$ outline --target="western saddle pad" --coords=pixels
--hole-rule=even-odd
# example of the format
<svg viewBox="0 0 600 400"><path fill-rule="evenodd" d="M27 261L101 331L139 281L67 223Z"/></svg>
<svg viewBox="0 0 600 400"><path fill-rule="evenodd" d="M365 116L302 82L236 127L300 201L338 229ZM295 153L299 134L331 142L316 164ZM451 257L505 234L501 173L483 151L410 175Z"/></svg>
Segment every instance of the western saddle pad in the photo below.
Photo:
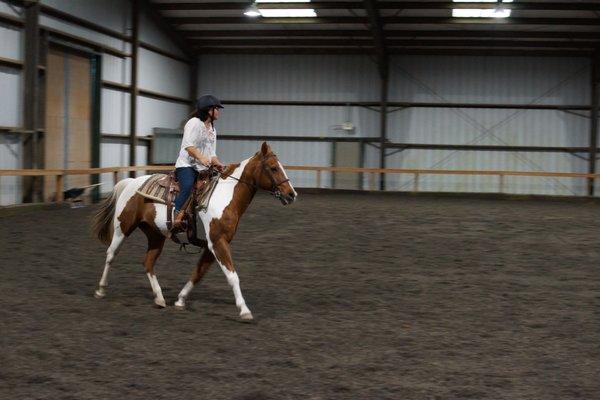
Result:
<svg viewBox="0 0 600 400"><path fill-rule="evenodd" d="M184 205L182 209L186 211L187 228L186 229L189 243L193 244L200 247L205 247L206 242L197 238L196 215L198 211L205 212L219 179L219 174L213 176L209 173L201 173L196 180L192 193ZM167 206L167 226L171 229L173 206L175 198L180 190L179 184L175 179L174 173L167 174L153 174L136 192L144 197ZM175 232L171 237L175 242L181 244Z"/></svg>

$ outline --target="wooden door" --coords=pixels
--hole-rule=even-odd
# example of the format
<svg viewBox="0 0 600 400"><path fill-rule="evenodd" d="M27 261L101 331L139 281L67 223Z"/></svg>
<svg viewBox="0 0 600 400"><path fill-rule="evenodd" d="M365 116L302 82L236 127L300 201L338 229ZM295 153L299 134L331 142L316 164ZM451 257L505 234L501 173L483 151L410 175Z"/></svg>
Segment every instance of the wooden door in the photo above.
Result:
<svg viewBox="0 0 600 400"><path fill-rule="evenodd" d="M91 66L89 58L53 49L48 54L46 73L46 113L44 157L46 169L66 169L89 168L91 164ZM89 185L90 177L86 175L73 175L65 177L63 190ZM46 179L44 186L44 199L51 199L55 198L55 186L54 179Z"/></svg>

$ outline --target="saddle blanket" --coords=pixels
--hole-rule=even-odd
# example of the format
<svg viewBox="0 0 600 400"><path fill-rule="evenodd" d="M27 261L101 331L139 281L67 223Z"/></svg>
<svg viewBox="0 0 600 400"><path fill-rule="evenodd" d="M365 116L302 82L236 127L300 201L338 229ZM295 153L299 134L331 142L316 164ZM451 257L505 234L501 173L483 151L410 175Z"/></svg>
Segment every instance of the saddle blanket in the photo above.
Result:
<svg viewBox="0 0 600 400"><path fill-rule="evenodd" d="M169 175L163 174L153 174L137 191L137 193L151 200L164 204L172 204L179 191L179 187L177 182L173 181ZM219 175L213 177L205 184L200 188L199 193L196 189L194 192L196 196L195 203L198 211L205 211L207 208L215 188L218 183Z"/></svg>

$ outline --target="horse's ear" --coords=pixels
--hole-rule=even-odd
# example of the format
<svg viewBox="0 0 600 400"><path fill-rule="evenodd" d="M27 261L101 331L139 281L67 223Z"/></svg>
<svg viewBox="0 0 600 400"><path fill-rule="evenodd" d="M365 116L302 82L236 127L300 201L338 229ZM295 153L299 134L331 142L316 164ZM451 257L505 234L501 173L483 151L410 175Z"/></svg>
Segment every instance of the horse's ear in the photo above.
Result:
<svg viewBox="0 0 600 400"><path fill-rule="evenodd" d="M266 141L262 143L261 150L262 155L265 156L269 154L271 150L269 145L268 145Z"/></svg>

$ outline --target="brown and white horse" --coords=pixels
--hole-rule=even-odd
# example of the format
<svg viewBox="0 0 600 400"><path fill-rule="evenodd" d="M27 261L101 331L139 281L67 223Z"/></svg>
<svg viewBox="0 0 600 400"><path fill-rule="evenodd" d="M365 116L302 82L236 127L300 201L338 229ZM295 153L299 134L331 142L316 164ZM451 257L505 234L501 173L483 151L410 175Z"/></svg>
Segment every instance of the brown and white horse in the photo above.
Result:
<svg viewBox="0 0 600 400"><path fill-rule="evenodd" d="M236 232L240 219L259 188L272 192L285 206L296 200L297 195L276 155L272 151L266 141L254 156L237 164L229 165L221 177L214 191L206 212L200 212L198 216L203 223L208 244L189 280L179 294L175 307L185 309L185 301L195 284L199 282L216 259L233 291L241 319L253 319L252 315L246 304L241 292L239 278L234 266L229 245ZM115 257L124 241L136 228L140 228L148 238L148 249L143 263L153 291L155 304L161 307L167 306L154 270L154 265L162 250L166 239L170 234L167 228L167 210L165 205L153 202L135 192L150 176L136 178L127 178L117 183L110 197L103 202L94 219L93 230L100 240L109 245L103 273L94 297L103 298L106 294L108 272Z"/></svg>

